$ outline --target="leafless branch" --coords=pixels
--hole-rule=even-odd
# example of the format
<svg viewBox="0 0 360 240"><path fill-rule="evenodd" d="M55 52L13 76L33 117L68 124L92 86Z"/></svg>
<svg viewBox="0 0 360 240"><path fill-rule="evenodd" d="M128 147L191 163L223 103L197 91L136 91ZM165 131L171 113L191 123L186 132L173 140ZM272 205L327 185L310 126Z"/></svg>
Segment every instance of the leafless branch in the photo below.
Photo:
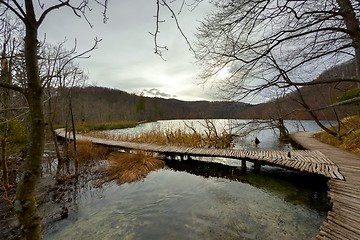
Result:
<svg viewBox="0 0 360 240"><path fill-rule="evenodd" d="M185 41L188 46L189 46L189 50L194 53L194 56L196 53L189 40L183 30L181 26L179 21L178 16L183 10L184 6L187 5L186 0L182 0L180 8L177 14L175 12L171 6L170 6L166 0L157 0L156 3L156 13L154 17L155 17L155 29L154 33L149 32L154 38L154 53L158 55L164 60L163 56L163 52L168 51L168 47L165 45L161 45L158 43L160 30L160 24L165 22L165 20L160 20L161 14L161 8L164 7L166 8L168 12L170 12L172 18L174 19L177 29L180 33L182 37ZM198 3L202 1L203 0L195 0L194 3ZM174 2L176 1L170 1L170 3Z"/></svg>
<svg viewBox="0 0 360 240"><path fill-rule="evenodd" d="M15 5L18 10L17 10L11 5L6 1L4 0L0 0L0 5L2 4L4 5L20 19L25 23L26 19L26 15L24 11L18 2L15 0L12 1Z"/></svg>
<svg viewBox="0 0 360 240"><path fill-rule="evenodd" d="M80 53L76 53L76 43L75 46L69 53L61 57L66 61L62 63L60 68L56 69L56 73L55 71L54 73L44 76L43 79L43 87L47 86L48 83L55 77L57 77L62 74L62 72L67 65L74 60L80 58L87 58L90 56L85 56L89 53L96 49L98 45L102 40L103 39L96 39L98 38L94 39L94 43L92 47L87 50ZM54 63L55 65L55 62L61 60L56 58L52 60L54 61ZM55 70L55 68L53 68L54 70Z"/></svg>

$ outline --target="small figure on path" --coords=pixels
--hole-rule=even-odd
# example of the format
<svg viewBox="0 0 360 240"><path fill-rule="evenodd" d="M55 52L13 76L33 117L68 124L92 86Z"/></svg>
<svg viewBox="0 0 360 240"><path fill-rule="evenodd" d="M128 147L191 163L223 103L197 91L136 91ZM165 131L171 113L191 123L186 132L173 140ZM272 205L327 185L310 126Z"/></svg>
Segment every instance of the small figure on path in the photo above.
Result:
<svg viewBox="0 0 360 240"><path fill-rule="evenodd" d="M260 141L256 136L255 141L255 145L257 146L260 142Z"/></svg>

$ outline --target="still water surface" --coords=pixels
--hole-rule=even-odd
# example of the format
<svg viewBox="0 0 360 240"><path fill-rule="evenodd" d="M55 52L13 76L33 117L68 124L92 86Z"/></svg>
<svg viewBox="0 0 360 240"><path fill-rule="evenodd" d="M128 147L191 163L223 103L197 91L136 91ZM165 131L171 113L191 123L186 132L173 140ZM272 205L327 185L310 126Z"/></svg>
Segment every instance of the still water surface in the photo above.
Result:
<svg viewBox="0 0 360 240"><path fill-rule="evenodd" d="M229 166L212 162L207 163L187 160L185 161L168 161L164 169L150 173L143 181L119 186L115 183L109 183L102 188L88 188L81 191L75 205L69 206L71 210L68 218L56 223L46 230L45 239L277 239L310 239L316 235L329 207L326 195L326 179L316 176L294 172L277 168L265 167L258 175L250 170L244 174L235 166Z"/></svg>

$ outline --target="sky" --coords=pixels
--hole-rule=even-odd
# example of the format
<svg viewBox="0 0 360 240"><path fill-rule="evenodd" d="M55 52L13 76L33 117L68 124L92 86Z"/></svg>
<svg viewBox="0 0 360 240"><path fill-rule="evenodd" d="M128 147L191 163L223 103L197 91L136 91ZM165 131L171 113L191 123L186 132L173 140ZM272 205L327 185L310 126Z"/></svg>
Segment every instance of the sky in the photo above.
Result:
<svg viewBox="0 0 360 240"><path fill-rule="evenodd" d="M88 84L118 89L131 93L143 93L148 96L155 96L180 99L188 101L199 100L220 100L215 98L215 88L211 87L211 83L203 84L199 76L201 69L185 40L178 30L174 20L170 16L168 10L161 9L161 19L166 21L160 24L159 44L167 46L169 50L164 53L163 59L154 53L154 38L149 32L155 32L156 20L154 16L156 12L156 0L109 0L107 13L108 21L104 25L101 13L102 9L94 5L93 9L87 16L93 27L89 26L85 19L76 17L70 9L61 9L50 14L40 29L39 39L46 38L47 42L56 44L66 40L69 49L73 47L76 38L78 52L86 50L92 46L95 38L102 39L97 49L90 54L91 58L78 60L80 64L88 73L89 77ZM194 43L196 39L194 35L199 23L212 8L210 4L204 1L194 9L189 6L184 6L178 18L181 27L187 38ZM171 3L175 12L179 11L181 0ZM49 4L57 1L54 0L44 1Z"/></svg>

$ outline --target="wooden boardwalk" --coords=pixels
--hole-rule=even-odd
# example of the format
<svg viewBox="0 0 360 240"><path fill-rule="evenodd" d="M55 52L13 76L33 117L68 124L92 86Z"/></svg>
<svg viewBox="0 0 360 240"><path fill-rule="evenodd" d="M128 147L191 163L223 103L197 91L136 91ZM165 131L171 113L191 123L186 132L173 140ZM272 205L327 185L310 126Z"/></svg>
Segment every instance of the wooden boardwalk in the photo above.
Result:
<svg viewBox="0 0 360 240"><path fill-rule="evenodd" d="M77 135L78 140L86 141L117 148L139 150L150 152L154 152L173 157L178 156L181 158L192 156L209 157L219 157L244 160L253 162L259 166L262 165L268 165L284 167L295 170L318 174L335 179L344 179L337 166L327 157L319 151L315 150L294 150L290 151L272 150L244 150L222 149L197 148L172 146L168 145L165 146L152 144L117 141L106 139ZM58 129L57 132L58 136L65 137L65 133L62 129Z"/></svg>
<svg viewBox="0 0 360 240"><path fill-rule="evenodd" d="M321 240L325 239L338 240L351 240L360 239L360 157L350 153L320 142L312 137L312 133L305 132L301 132L291 135L292 139L308 150L294 150L290 152L290 157L288 151L258 150L240 150L218 149L192 148L169 146L163 146L151 144L124 142L77 135L78 140L89 141L98 144L110 146L118 148L140 150L159 153L171 156L193 156L220 157L238 159L250 161L264 165L272 165L290 168L291 169L324 175L329 178L328 184L329 188L328 194L333 207L328 213L327 217L320 227L318 235L313 239ZM56 132L60 137L65 137L63 131L59 130Z"/></svg>
<svg viewBox="0 0 360 240"><path fill-rule="evenodd" d="M339 149L320 142L313 138L311 133L297 133L291 136L297 143L310 150L315 149L320 151L325 155L333 162L338 165L339 169L345 180L341 180L333 178L328 181L329 190L328 193L333 208L328 213L326 221L324 221L320 228L319 234L314 238L316 239L353 240L360 239L360 157L356 155Z"/></svg>

